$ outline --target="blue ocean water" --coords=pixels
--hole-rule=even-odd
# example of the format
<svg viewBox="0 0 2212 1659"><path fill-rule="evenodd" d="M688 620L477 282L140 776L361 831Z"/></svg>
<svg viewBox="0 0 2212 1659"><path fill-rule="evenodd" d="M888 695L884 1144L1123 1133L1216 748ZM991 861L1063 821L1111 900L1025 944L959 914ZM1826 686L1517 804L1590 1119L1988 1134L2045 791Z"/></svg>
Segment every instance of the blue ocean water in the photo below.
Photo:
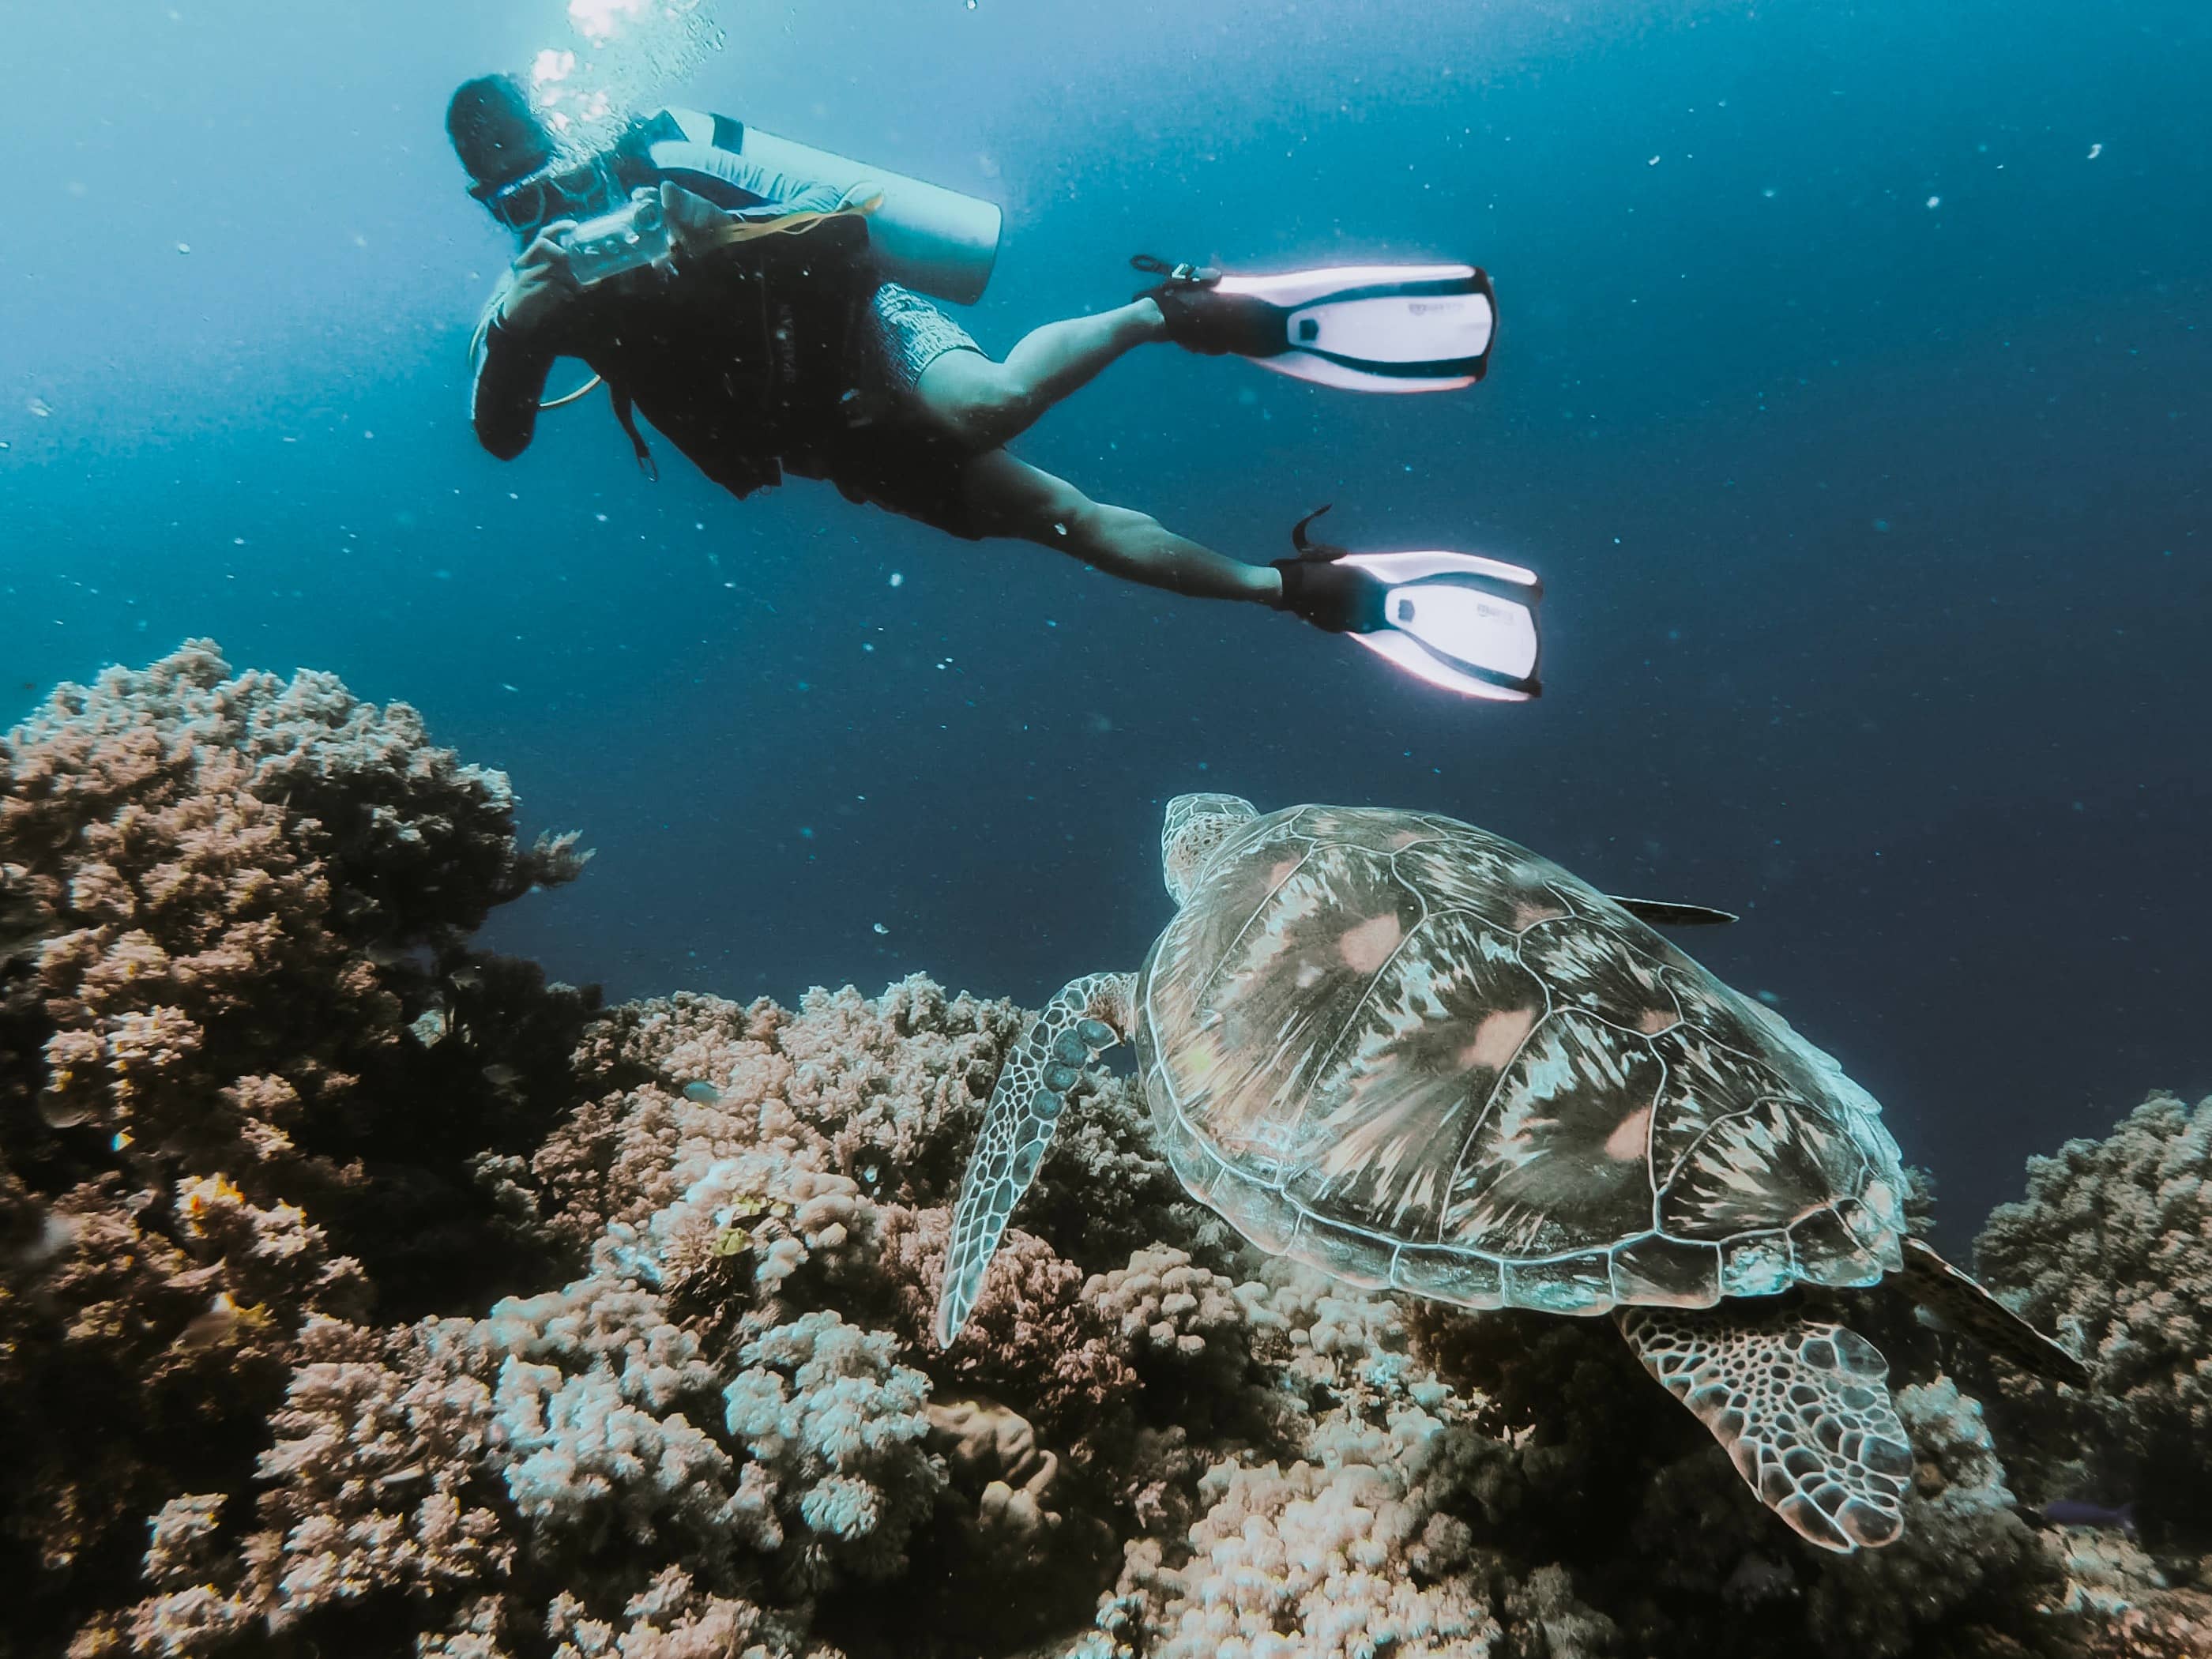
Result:
<svg viewBox="0 0 2212 1659"><path fill-rule="evenodd" d="M1026 545L958 544L802 482L738 504L670 454L651 485L599 402L551 417L519 463L489 459L467 428L464 343L507 244L465 196L439 123L451 87L571 36L560 0L23 4L1 23L12 222L0 251L0 683L11 718L53 683L213 635L238 665L335 669L362 695L416 702L441 740L513 774L532 824L581 828L599 854L583 882L502 915L492 940L620 996L690 987L744 998L908 973L1036 1002L1076 972L1134 966L1168 913L1156 856L1159 805L1185 789L1431 808L1500 830L1614 890L1738 908L1745 921L1693 948L1837 1054L1884 1103L1909 1157L1937 1170L1955 1230L2018 1188L2021 1157L2106 1124L2150 1086L2212 1091L2208 1000L2212 416L2212 20L2198 4L1437 4L1389 0L1091 5L951 0L720 6L728 46L664 94L1001 202L1008 231L988 296L962 320L998 352L1039 321L1125 299L1135 251L1266 270L1381 257L1470 258L1497 278L1504 325L1490 380L1448 398L1358 398L1162 348L1133 355L1016 446L1024 457L1244 559L1279 557L1291 519L1332 501L1331 533L1360 546L1456 546L1534 565L1547 581L1547 696L1528 708L1470 706L1395 680L1367 655L1282 617L1127 587Z"/></svg>

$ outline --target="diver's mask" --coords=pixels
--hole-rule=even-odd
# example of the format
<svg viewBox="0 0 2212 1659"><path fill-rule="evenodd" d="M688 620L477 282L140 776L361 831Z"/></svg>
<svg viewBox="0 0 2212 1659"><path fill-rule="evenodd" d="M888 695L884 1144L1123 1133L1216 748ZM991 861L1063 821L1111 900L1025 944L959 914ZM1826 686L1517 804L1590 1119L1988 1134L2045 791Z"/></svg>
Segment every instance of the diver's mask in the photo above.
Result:
<svg viewBox="0 0 2212 1659"><path fill-rule="evenodd" d="M550 164L507 184L493 186L471 185L469 192L503 225L527 240L544 225L562 219L587 220L617 209L625 200L609 160L602 156L584 163Z"/></svg>

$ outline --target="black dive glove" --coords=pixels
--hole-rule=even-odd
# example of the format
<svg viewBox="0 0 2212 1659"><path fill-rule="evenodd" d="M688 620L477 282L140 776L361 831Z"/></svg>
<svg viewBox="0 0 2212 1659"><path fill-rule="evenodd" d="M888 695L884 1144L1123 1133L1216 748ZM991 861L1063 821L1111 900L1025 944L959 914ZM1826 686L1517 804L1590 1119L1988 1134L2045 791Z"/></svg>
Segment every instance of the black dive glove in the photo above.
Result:
<svg viewBox="0 0 2212 1659"><path fill-rule="evenodd" d="M1388 626L1385 611L1388 586L1367 571L1337 562L1348 556L1346 548L1309 540L1305 527L1330 508L1325 506L1298 522L1291 533L1297 556L1272 562L1283 581L1279 606L1331 633L1371 633Z"/></svg>

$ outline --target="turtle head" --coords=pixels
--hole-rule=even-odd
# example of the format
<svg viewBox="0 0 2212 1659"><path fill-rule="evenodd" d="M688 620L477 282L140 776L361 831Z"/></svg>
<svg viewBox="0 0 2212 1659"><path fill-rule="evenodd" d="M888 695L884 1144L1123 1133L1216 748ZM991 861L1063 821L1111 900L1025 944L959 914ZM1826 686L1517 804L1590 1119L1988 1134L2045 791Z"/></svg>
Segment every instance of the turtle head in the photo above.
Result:
<svg viewBox="0 0 2212 1659"><path fill-rule="evenodd" d="M1176 797L1167 805L1162 833L1163 870L1168 891L1178 908L1184 903L1216 849L1236 830L1258 816L1253 804L1241 798L1221 793L1194 793Z"/></svg>

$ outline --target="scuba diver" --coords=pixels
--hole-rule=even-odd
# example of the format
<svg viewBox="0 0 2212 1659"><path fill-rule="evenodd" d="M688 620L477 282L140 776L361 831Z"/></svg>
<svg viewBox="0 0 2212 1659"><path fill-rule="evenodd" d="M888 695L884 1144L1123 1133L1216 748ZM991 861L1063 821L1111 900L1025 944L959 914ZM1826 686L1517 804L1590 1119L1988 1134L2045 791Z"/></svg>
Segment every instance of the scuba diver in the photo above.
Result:
<svg viewBox="0 0 2212 1659"><path fill-rule="evenodd" d="M977 298L996 252L999 213L988 204L782 140L724 117L671 107L629 122L611 144L580 160L562 149L512 76L468 81L450 100L447 130L477 199L524 245L488 303L473 345L472 424L490 453L514 459L531 441L544 402L556 359L580 357L606 386L641 467L658 476L637 411L708 476L740 498L794 473L963 538L1015 538L1069 554L1109 574L1190 597L1256 602L1356 639L1424 680L1472 696L1516 702L1537 694L1536 578L1522 568L1457 552L1358 554L1294 533L1297 556L1257 566L1227 556L1016 459L1005 446L1135 346L1164 340L1206 355L1240 355L1308 381L1364 390L1421 391L1468 386L1486 370L1495 313L1488 279L1473 266L1363 267L1255 278L1143 259L1133 263L1160 280L1116 309L1045 324L994 362L961 325L898 278L956 301Z"/></svg>

